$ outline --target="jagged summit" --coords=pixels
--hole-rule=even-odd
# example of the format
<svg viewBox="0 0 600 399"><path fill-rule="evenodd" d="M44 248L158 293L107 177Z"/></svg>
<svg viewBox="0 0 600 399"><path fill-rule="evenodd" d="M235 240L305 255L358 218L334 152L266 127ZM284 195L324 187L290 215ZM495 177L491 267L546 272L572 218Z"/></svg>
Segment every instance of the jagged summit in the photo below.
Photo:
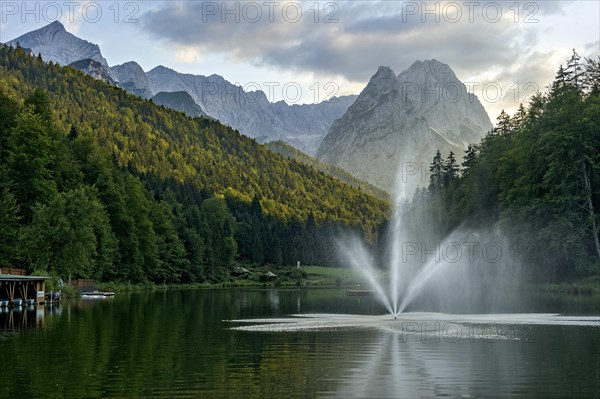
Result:
<svg viewBox="0 0 600 399"><path fill-rule="evenodd" d="M374 76L375 77L379 75L385 76L391 74L393 75L394 73L392 69L388 66L384 66L382 65L380 66L379 66L377 71Z"/></svg>
<svg viewBox="0 0 600 399"><path fill-rule="evenodd" d="M416 61L406 70L399 74L397 78L402 81L408 78L422 79L429 76L429 80L441 82L456 82L458 79L449 65L433 59L432 60Z"/></svg>
<svg viewBox="0 0 600 399"><path fill-rule="evenodd" d="M23 47L31 49L34 54L41 53L44 60L58 63L65 66L84 59L92 59L107 67L108 63L101 53L100 49L97 45L77 37L67 31L62 23L58 21L55 21L41 28L30 32L6 43L15 47L18 42Z"/></svg>
<svg viewBox="0 0 600 399"><path fill-rule="evenodd" d="M387 85L391 82L396 80L396 76L394 72L390 67L384 66L379 66L377 72L371 77L370 81L367 86L383 86Z"/></svg>
<svg viewBox="0 0 600 399"><path fill-rule="evenodd" d="M30 32L27 34L49 35L56 34L62 32L66 32L66 30L64 26L60 21L56 20L45 26L36 30Z"/></svg>
<svg viewBox="0 0 600 399"><path fill-rule="evenodd" d="M158 65L146 73L155 72L177 72L172 69L162 65Z"/></svg>

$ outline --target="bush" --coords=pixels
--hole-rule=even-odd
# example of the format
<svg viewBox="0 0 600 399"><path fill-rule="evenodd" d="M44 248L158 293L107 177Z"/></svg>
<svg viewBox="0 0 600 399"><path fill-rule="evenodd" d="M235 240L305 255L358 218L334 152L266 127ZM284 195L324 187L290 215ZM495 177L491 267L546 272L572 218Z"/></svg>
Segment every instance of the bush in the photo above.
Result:
<svg viewBox="0 0 600 399"><path fill-rule="evenodd" d="M77 298L81 296L81 292L76 288L68 284L63 284L62 288L60 289L61 295L62 297L67 298Z"/></svg>

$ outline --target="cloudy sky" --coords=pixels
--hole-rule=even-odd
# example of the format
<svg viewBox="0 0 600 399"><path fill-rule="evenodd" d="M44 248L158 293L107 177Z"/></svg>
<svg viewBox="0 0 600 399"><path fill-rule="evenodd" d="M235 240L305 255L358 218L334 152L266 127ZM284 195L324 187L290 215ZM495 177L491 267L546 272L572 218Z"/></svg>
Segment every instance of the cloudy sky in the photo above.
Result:
<svg viewBox="0 0 600 399"><path fill-rule="evenodd" d="M75 35L98 44L111 66L135 59L146 71L161 64L182 72L205 75L218 74L233 82L253 90L260 87L273 102L283 99L291 103L320 102L332 95L358 94L380 65L388 65L398 74L417 60L434 58L450 65L457 75L479 98L493 121L502 108L512 111L537 89L542 90L550 83L559 64L564 63L574 47L582 56L595 57L600 53L600 7L598 1L498 1L419 2L385 1L292 1L270 0L246 1L130 1L119 2L85 1L27 2L2 0L0 4L0 41L4 42L58 19Z"/></svg>

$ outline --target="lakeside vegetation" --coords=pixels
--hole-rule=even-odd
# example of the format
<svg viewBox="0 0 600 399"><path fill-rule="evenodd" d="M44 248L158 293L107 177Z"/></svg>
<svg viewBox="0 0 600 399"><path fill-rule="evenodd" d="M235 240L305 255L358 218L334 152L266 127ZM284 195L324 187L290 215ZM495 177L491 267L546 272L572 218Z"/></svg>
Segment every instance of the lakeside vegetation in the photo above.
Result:
<svg viewBox="0 0 600 399"><path fill-rule="evenodd" d="M157 284L149 282L141 283L117 282L102 282L98 284L98 291L129 292L150 291L172 289L186 289L190 288L197 289L242 288L271 288L275 287L282 288L354 288L366 284L354 270L350 268L315 266L302 266L299 270L294 266L285 266L275 267L271 265L267 270L261 266L250 267L250 275L243 277L230 277L218 283L204 282L169 284ZM264 279L267 271L272 271L278 277L272 280Z"/></svg>

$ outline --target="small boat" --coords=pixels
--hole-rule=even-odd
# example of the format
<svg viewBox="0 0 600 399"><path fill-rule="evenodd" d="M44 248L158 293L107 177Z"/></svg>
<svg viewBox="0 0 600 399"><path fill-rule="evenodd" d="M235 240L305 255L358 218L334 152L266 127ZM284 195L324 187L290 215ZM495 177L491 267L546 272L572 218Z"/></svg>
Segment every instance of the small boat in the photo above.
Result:
<svg viewBox="0 0 600 399"><path fill-rule="evenodd" d="M9 303L11 302L7 299L2 298L1 300L0 298L0 307L8 307Z"/></svg>
<svg viewBox="0 0 600 399"><path fill-rule="evenodd" d="M375 293L371 290L347 290L346 293L346 295L351 296L371 296Z"/></svg>
<svg viewBox="0 0 600 399"><path fill-rule="evenodd" d="M27 306L31 306L35 305L35 299L27 299L25 302Z"/></svg>
<svg viewBox="0 0 600 399"><path fill-rule="evenodd" d="M12 300L12 305L18 307L19 307L23 305L23 300L20 298L16 298Z"/></svg>

